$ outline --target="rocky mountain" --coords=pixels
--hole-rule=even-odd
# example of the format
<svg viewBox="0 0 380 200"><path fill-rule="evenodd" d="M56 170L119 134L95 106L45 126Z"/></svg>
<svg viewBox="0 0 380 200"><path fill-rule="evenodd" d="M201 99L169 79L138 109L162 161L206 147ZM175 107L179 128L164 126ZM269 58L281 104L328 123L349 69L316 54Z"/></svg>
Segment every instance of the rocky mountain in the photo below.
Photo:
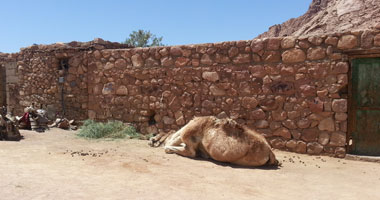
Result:
<svg viewBox="0 0 380 200"><path fill-rule="evenodd" d="M294 36L324 34L357 30L369 29L380 25L380 0L313 0L307 12L303 15L297 18L293 18L287 21L282 24L278 24L270 27L268 31L258 36L257 38L273 37Z"/></svg>

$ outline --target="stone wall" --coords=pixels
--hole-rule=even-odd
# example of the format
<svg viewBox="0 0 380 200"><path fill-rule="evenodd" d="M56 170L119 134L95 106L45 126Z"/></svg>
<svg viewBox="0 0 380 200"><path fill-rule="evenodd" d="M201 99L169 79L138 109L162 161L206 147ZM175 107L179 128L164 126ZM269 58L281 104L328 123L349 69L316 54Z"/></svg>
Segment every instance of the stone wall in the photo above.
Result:
<svg viewBox="0 0 380 200"><path fill-rule="evenodd" d="M91 118L98 120L116 119L137 124L141 132L148 133L163 131L177 130L195 116L214 115L221 117L230 117L255 129L266 137L273 147L301 153L318 154L327 154L343 156L345 152L347 125L349 55L353 52L380 52L380 31L351 32L330 35L293 38L272 38L257 40L225 42L221 43L165 47L122 49L96 48L88 48L67 53L68 49L54 50L50 51L29 49L21 51L18 58L19 81L19 105L14 105L21 108L32 102L51 104L56 108L61 108L58 78L63 72L57 71L57 63L62 58L69 58L69 68L65 76L64 91L67 113L71 117L79 119Z"/></svg>
<svg viewBox="0 0 380 200"><path fill-rule="evenodd" d="M48 52L23 51L19 54L22 59L17 62L20 82L17 100L20 106L15 105L18 114L23 108L32 104L32 103L36 103L36 107L43 107L52 115L56 114L58 117L62 117L65 111L65 116L69 118L83 119L86 118L86 113L82 108L82 104L88 101L86 88L84 88L80 85L86 85L86 75L80 74L73 76L68 72L79 67L79 63L72 63L79 58L84 61L83 52L75 50L69 51L64 49L64 53L60 51ZM60 69L60 64L61 60L68 59L72 66L66 73L64 69ZM65 79L64 83L59 83L59 77L64 77ZM79 84L74 86L73 81L77 82Z"/></svg>
<svg viewBox="0 0 380 200"><path fill-rule="evenodd" d="M30 47L21 49L19 53L11 55L12 59L2 65L6 66L7 76L7 87L11 91L7 95L8 100L7 102L8 108L18 115L22 114L25 107L35 103L35 107L41 107L47 110L51 119L64 116L70 119L84 120L88 118L87 109L88 98L87 87L87 52L94 49L130 48L128 45L110 42L99 39L85 43L73 42L67 44L59 43L51 45L34 45ZM70 67L66 69L60 65L62 61L67 61ZM15 63L15 68L10 68L11 61ZM60 82L60 77L62 77L63 82Z"/></svg>
<svg viewBox="0 0 380 200"><path fill-rule="evenodd" d="M5 106L6 106L6 68L5 66L8 62L9 64L8 58L8 54L5 54L0 52L0 107Z"/></svg>

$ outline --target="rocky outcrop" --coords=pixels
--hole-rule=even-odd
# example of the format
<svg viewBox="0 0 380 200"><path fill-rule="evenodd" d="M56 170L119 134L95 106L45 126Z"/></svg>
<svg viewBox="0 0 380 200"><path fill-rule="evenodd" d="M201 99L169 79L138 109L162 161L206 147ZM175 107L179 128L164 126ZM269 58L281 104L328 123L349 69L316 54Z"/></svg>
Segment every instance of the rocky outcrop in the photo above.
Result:
<svg viewBox="0 0 380 200"><path fill-rule="evenodd" d="M303 36L319 34L324 34L349 31L369 29L376 27L380 25L380 0L313 0L307 12L303 15L297 18L293 18L287 21L282 24L278 24L270 27L268 31L258 36L258 38L292 36Z"/></svg>

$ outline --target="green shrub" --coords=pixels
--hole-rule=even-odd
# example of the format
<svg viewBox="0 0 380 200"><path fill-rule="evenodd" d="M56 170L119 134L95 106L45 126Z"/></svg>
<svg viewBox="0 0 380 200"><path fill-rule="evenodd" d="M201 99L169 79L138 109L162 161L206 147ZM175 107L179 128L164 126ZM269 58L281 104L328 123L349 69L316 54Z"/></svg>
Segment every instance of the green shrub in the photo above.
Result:
<svg viewBox="0 0 380 200"><path fill-rule="evenodd" d="M78 136L86 138L96 139L103 138L111 138L115 139L128 137L131 138L142 138L141 134L137 132L135 128L131 126L128 126L119 121L108 121L107 123L97 122L96 122L92 120L85 120L79 131Z"/></svg>

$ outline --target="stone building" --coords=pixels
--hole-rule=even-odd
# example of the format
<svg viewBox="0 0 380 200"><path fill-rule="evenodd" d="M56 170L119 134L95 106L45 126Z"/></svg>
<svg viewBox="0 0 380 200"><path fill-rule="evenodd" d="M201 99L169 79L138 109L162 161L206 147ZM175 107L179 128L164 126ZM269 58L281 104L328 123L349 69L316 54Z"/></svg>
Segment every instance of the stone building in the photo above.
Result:
<svg viewBox="0 0 380 200"><path fill-rule="evenodd" d="M266 137L273 147L301 153L316 154L327 154L342 157L349 151L366 154L379 154L380 136L376 135L380 130L379 98L380 72L380 30L375 30L360 31L303 37L271 38L192 45L139 48L134 48L121 44L104 41L100 39L85 43L73 42L67 44L35 45L23 49L17 54L0 54L1 76L1 102L16 114L21 115L24 107L34 103L48 110L50 117L63 116L71 119L82 120L89 118L102 121L113 119L137 124L141 133L153 133L178 129L196 116L214 115L220 117L230 117L255 129Z"/></svg>

